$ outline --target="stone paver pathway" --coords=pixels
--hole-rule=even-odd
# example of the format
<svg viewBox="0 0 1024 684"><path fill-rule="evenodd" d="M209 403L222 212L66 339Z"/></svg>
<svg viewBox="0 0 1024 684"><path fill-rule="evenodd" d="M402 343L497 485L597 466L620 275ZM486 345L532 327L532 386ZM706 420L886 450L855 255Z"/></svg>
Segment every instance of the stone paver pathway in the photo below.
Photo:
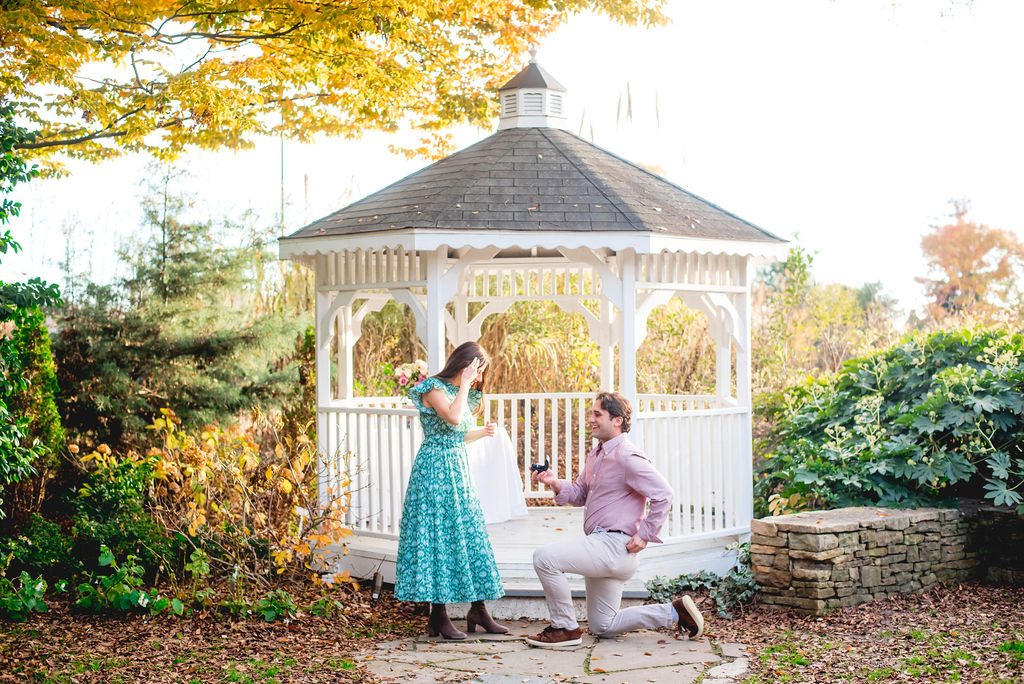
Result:
<svg viewBox="0 0 1024 684"><path fill-rule="evenodd" d="M466 641L456 642L423 636L416 638L378 643L373 649L358 654L356 658L360 665L386 681L421 683L440 682L479 682L485 684L548 684L558 682L625 684L688 684L701 678L702 684L732 684L746 677L748 649L743 644L717 642L707 637L694 641L655 631L631 632L612 639L597 639L585 633L582 645L576 648L550 649L532 648L522 638L540 632L548 622L519 620L502 622L510 627L509 635L470 634Z"/></svg>

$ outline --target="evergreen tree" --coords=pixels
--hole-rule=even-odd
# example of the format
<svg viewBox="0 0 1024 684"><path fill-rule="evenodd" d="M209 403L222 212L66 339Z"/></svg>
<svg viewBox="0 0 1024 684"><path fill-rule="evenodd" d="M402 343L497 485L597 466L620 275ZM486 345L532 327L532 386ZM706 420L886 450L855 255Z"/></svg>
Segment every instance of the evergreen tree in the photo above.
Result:
<svg viewBox="0 0 1024 684"><path fill-rule="evenodd" d="M284 312L269 304L266 290L275 287L260 264L273 258L259 240L247 239L241 248L223 244L246 233L244 227L230 223L217 230L208 222L191 222L181 218L188 204L169 189L173 177L165 174L143 205L151 239L123 249L120 257L129 267L129 276L110 286L88 285L85 300L66 311L57 343L62 413L68 428L87 441L115 444L139 442L144 428L162 408L170 408L188 425L226 422L254 405L277 407L297 378L291 358L308 316Z"/></svg>

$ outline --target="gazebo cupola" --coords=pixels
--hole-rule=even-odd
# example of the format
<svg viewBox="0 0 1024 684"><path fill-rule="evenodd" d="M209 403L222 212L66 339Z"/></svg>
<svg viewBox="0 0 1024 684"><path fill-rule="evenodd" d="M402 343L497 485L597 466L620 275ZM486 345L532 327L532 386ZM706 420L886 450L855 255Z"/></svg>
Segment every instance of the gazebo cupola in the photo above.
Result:
<svg viewBox="0 0 1024 684"><path fill-rule="evenodd" d="M528 65L514 77L499 89L500 111L498 130L519 127L564 127L565 121L566 89L536 63L535 50L530 50L531 59Z"/></svg>

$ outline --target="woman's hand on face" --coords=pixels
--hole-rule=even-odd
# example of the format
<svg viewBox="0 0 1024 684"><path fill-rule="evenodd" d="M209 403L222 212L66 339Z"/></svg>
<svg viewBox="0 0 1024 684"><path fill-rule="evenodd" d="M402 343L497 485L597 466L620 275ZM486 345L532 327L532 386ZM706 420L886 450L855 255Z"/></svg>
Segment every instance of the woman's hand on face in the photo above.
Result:
<svg viewBox="0 0 1024 684"><path fill-rule="evenodd" d="M480 358L474 358L472 362L465 368L461 371L461 384L467 386L476 380L480 363Z"/></svg>

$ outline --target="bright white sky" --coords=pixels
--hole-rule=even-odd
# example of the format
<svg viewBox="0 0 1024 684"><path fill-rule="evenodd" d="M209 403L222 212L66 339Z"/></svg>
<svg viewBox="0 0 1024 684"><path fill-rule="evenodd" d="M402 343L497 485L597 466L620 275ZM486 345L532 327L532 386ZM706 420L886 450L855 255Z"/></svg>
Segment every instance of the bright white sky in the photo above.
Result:
<svg viewBox="0 0 1024 684"><path fill-rule="evenodd" d="M1024 1L1003 0L670 0L671 27L651 30L625 29L598 17L576 17L542 45L537 61L569 89L568 129L629 160L662 168L668 179L758 225L817 252L814 269L817 280L855 285L879 280L906 307L920 307L924 295L913 277L927 274L918 244L930 225L945 220L951 198L969 198L975 220L1024 235L1024 39ZM77 268L105 281L115 266L114 249L123 238L140 232L139 195L148 159L134 156L97 166L73 164L71 178L30 183L16 192L25 209L11 227L26 251L4 258L0 278L7 280L37 275L60 282L58 263L65 253L61 227L71 227ZM327 140L311 145L285 144L286 233L423 167L428 162L394 157L386 149L396 138L374 134L359 142ZM194 153L185 160L197 214L215 219L253 209L270 225L278 222L281 170L279 141L263 140L253 152ZM460 148L490 133L473 129L457 132ZM632 97L632 122L625 118L627 86Z"/></svg>

